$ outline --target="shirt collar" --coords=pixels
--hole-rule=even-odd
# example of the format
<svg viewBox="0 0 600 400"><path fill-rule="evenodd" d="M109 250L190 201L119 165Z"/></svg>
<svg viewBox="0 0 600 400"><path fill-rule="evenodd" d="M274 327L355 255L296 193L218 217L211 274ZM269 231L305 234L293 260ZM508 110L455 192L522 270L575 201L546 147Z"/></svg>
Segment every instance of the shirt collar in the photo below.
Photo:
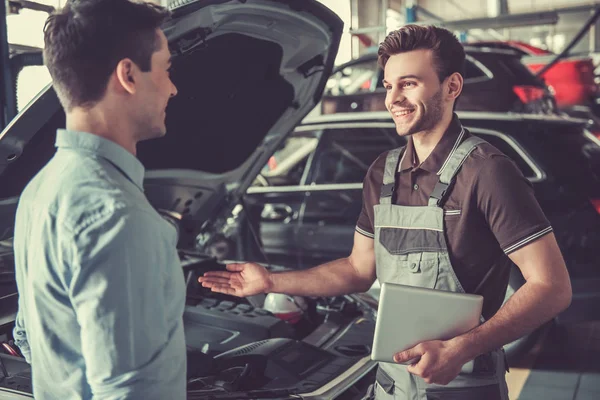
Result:
<svg viewBox="0 0 600 400"><path fill-rule="evenodd" d="M121 146L114 142L94 134L63 129L57 130L56 145L57 148L67 148L86 151L93 153L107 160L117 167L125 176L143 191L143 182L145 170L143 165L136 157Z"/></svg>
<svg viewBox="0 0 600 400"><path fill-rule="evenodd" d="M415 165L415 152L412 137L408 138L406 147L398 167L398 172L403 172L410 169L415 169L419 168L430 172L439 174L449 158L461 142L464 137L464 130L456 114L454 114L451 123L442 137L430 155L419 165Z"/></svg>

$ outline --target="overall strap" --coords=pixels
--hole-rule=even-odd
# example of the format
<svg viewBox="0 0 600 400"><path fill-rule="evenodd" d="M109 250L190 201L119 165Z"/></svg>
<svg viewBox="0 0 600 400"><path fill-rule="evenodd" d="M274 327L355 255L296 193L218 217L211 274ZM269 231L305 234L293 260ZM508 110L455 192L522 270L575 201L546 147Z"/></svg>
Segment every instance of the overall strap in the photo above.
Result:
<svg viewBox="0 0 600 400"><path fill-rule="evenodd" d="M398 164L401 156L404 151L405 146L398 148L390 151L387 156L384 170L383 181L381 188L380 197L380 204L391 204L392 199L394 190L396 173L398 168Z"/></svg>
<svg viewBox="0 0 600 400"><path fill-rule="evenodd" d="M487 142L479 137L471 136L458 146L458 148L451 154L449 156L441 170L438 173L439 179L430 196L428 204L430 206L442 206L449 187L453 181L461 166L475 148L481 144Z"/></svg>

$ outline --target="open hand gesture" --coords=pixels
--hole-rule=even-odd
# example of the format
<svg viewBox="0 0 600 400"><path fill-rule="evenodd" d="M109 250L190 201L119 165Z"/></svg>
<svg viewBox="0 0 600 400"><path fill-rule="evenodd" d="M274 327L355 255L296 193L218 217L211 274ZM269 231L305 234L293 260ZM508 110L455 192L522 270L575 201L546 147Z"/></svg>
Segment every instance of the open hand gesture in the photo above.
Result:
<svg viewBox="0 0 600 400"><path fill-rule="evenodd" d="M227 271L211 271L207 272L197 280L205 287L210 288L213 292L217 292L240 297L244 297L268 292L272 286L271 275L265 268L255 263L244 263L240 264L228 264L226 267Z"/></svg>

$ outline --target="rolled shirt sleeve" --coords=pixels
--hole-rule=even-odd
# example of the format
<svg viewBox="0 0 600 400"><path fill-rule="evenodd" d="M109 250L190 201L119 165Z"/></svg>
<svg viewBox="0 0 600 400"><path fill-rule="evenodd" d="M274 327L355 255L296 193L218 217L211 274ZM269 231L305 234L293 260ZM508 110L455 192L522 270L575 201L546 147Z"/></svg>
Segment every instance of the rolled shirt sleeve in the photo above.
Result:
<svg viewBox="0 0 600 400"><path fill-rule="evenodd" d="M161 222L143 210L132 208L122 208L100 212L88 221L82 230L76 233L72 249L73 275L69 288L71 300L81 332L81 350L85 363L87 379L95 398L110 399L157 399L185 397L185 345L181 320L181 315L171 315L176 309L169 309L168 304L174 300L165 296L184 296L180 293L168 293L172 289L184 291L182 271L165 271L165 263L175 264L172 268L179 268L172 258L176 256L175 244L164 238L166 248L161 247L157 237L165 234L157 225ZM181 286L171 281L181 278Z"/></svg>

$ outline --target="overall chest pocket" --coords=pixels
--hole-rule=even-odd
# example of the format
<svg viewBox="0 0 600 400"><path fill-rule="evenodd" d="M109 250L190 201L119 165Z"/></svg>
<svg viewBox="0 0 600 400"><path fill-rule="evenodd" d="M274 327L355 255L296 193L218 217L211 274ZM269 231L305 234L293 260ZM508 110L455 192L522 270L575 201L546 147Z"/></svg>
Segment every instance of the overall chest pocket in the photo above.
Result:
<svg viewBox="0 0 600 400"><path fill-rule="evenodd" d="M379 251L377 257L377 273L380 283L387 282L429 288L434 288L437 282L440 262L439 253L445 250L444 244L437 239L437 231L430 231L407 232L403 229L395 228L381 228L379 235ZM434 232L434 235L428 234L428 232Z"/></svg>
<svg viewBox="0 0 600 400"><path fill-rule="evenodd" d="M427 252L429 253L411 253L407 255L406 259L399 261L397 266L401 282L396 282L402 284L427 288L434 288L437 282L439 271L439 259L437 253Z"/></svg>

